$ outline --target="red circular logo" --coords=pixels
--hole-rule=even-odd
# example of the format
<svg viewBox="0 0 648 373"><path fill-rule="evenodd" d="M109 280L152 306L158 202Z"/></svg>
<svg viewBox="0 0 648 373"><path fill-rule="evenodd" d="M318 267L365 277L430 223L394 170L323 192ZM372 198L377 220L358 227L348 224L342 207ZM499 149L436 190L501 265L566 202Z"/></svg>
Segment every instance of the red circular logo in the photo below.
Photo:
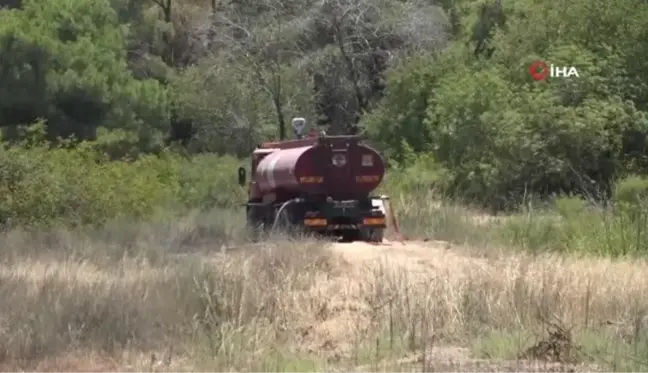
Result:
<svg viewBox="0 0 648 373"><path fill-rule="evenodd" d="M544 80L549 76L550 72L549 66L545 62L541 61L534 61L529 68L529 72L532 78L536 81Z"/></svg>

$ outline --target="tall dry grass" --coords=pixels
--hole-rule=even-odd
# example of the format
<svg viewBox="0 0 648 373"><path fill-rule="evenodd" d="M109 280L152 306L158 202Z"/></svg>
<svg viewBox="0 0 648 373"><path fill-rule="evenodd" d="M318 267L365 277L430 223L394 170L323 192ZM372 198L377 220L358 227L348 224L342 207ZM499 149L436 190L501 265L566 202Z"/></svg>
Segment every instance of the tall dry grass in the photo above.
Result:
<svg viewBox="0 0 648 373"><path fill-rule="evenodd" d="M0 270L0 360L5 369L59 370L62 364L66 370L88 370L88 356L98 356L107 365L104 369L149 368L162 364L166 369L260 369L273 362L258 357L279 356L272 347L290 336L284 332L292 311L286 308L291 293L311 286L318 273L329 271L331 264L322 244L315 242L295 242L279 239L263 245L250 245L236 230L237 222L226 214L198 214L172 225L123 225L108 227L98 232L57 231L38 234L14 231L3 236Z"/></svg>
<svg viewBox="0 0 648 373"><path fill-rule="evenodd" d="M436 242L375 246L354 244L331 246L324 242L276 237L261 244L247 243L239 225L242 213L230 211L218 211L208 214L195 214L176 222L113 224L96 231L8 232L0 238L0 367L4 370L26 369L43 371L174 370L300 371L339 370L561 370L595 368L607 370L642 370L648 360L644 315L648 307L647 264L637 259L582 258L561 254L532 254L500 249L489 241L479 248ZM520 354L543 341L553 342L547 334L552 323L571 332L572 342L561 347L560 362L546 362L550 355L524 356ZM435 206L443 211L443 221L416 211L439 231L476 234L466 230L469 214L460 214L461 208Z"/></svg>
<svg viewBox="0 0 648 373"><path fill-rule="evenodd" d="M399 259L394 253L390 253L362 279L363 287L353 297L366 299L370 305L374 334L365 343L375 357L388 357L377 366L387 370L394 367L391 350L406 351L418 357L418 367L427 363L436 369L459 370L486 370L556 369L555 362L561 362L564 370L577 369L578 364L586 364L582 369L623 370L644 370L648 365L648 326L646 317L648 281L645 276L648 266L644 261L568 257L554 254L532 255L492 249L488 255L473 248L455 248L437 244L422 246L406 258ZM541 363L535 365L521 359L524 352L542 342L556 343L548 333L557 331L572 339L567 345L558 346L542 355L526 356L540 359ZM443 361L448 346L463 346L470 349L472 358L464 357L435 366Z"/></svg>

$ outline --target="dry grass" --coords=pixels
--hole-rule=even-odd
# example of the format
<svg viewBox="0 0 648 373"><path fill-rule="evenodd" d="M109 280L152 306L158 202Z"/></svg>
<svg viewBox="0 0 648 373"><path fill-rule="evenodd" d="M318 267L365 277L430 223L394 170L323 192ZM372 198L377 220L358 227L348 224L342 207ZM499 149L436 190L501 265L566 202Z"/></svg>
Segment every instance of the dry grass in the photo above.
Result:
<svg viewBox="0 0 648 373"><path fill-rule="evenodd" d="M411 351L443 349L447 346L470 346L479 358L515 359L519 354L542 340L547 340L553 323L575 334L576 354L561 362L588 362L600 364L601 369L620 368L641 368L646 362L644 310L648 304L643 295L648 289L648 281L644 275L648 269L645 263L620 260L571 258L548 255L534 256L495 252L488 256L470 254L471 249L450 248L445 244L409 244L401 250L396 243L380 266L373 269L368 277L364 270L363 291L355 296L368 300L372 310L371 316L379 343L403 347ZM488 362L465 358L455 362L452 369L460 369L462 364L469 370L486 363L502 367L503 362ZM565 365L565 369L573 369L572 365Z"/></svg>
<svg viewBox="0 0 648 373"><path fill-rule="evenodd" d="M592 369L615 370L644 369L648 358L644 315L648 305L647 263L636 260L581 258L553 255L512 254L508 251L454 246L445 242L411 242L387 246L328 244L311 240L291 241L280 237L258 246L244 243L232 214L194 215L175 224L118 226L91 233L62 231L38 235L12 231L4 236L0 262L0 364L1 370L78 371L143 371L236 370L240 371L397 370L543 370L547 371ZM548 333L551 324L557 324L570 339L567 356L522 356L541 341L552 343ZM234 250L221 252L222 248L236 246Z"/></svg>

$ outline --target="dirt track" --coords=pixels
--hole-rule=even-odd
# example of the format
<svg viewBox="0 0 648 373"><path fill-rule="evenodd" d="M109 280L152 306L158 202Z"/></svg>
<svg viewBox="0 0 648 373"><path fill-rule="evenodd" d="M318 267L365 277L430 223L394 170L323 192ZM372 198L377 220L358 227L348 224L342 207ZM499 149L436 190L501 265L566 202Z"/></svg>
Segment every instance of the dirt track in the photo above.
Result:
<svg viewBox="0 0 648 373"><path fill-rule="evenodd" d="M457 284L461 283L463 278L482 272L486 275L497 270L499 261L467 248L455 247L446 242L438 241L412 241L402 242L394 241L377 245L360 242L348 243L336 243L331 246L332 251L341 255L344 264L348 265L342 278L332 279L321 284L321 288L340 288L349 289L366 285L374 270L379 267L386 268L391 272L407 273L413 284L430 282L438 275L447 276L452 273L447 281ZM391 357L379 366L359 365L352 369L358 371L395 370L413 370L430 369L448 371L570 371L594 370L592 366L587 367L541 361L511 360L490 360L474 358L469 348L447 345L436 345L423 353L402 352L401 356ZM337 354L348 356L350 330L357 330L358 320L367 316L351 290L337 294L331 294L331 305L336 311L313 329L313 336L317 335L326 338L321 345ZM311 350L322 350L314 346Z"/></svg>
<svg viewBox="0 0 648 373"><path fill-rule="evenodd" d="M332 244L332 251L342 254L343 258L351 263L360 264L373 260L387 259L395 264L410 266L416 266L425 263L430 263L440 255L448 255L447 250L449 244L439 241L432 241L428 242L410 241L403 242L395 241L386 241L380 245L375 245L363 242L341 243Z"/></svg>

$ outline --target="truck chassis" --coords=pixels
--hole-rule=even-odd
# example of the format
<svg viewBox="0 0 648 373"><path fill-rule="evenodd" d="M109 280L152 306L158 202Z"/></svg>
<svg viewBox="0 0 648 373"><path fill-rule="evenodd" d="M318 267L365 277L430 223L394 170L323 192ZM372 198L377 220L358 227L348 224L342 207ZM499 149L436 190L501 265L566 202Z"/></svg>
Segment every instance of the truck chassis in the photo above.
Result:
<svg viewBox="0 0 648 373"><path fill-rule="evenodd" d="M334 200L330 198L314 201L302 198L291 199L287 201L270 203L254 202L247 202L247 224L255 236L273 231L287 231L293 234L300 233L339 238L343 241L355 241L382 242L386 225L386 216L383 201L384 197L367 197L362 199L344 200Z"/></svg>

